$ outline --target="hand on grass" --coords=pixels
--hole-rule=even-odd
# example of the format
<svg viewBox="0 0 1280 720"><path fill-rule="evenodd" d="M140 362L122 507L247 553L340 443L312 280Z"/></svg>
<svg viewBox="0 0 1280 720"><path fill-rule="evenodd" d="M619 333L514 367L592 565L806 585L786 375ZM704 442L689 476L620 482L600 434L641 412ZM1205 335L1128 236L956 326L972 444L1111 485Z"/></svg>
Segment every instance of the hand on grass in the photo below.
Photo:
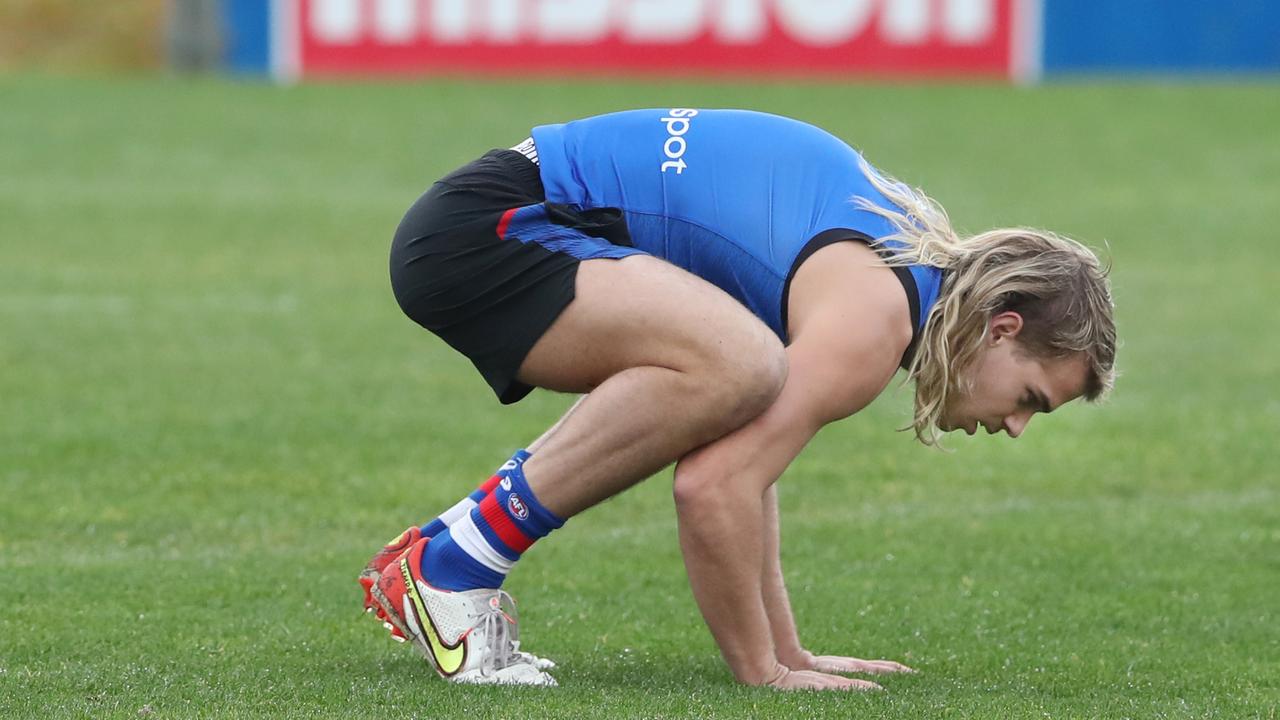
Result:
<svg viewBox="0 0 1280 720"><path fill-rule="evenodd" d="M913 669L900 663L886 660L866 660L850 657L831 655L816 655L807 651L801 651L801 655L790 662L783 661L786 665L794 670L817 671L823 673L863 673L867 674L914 673Z"/></svg>
<svg viewBox="0 0 1280 720"><path fill-rule="evenodd" d="M853 679L812 670L792 670L783 666L779 666L782 670L781 674L773 680L766 684L770 687L781 690L832 690L855 691L884 690L881 686L873 682L863 680Z"/></svg>

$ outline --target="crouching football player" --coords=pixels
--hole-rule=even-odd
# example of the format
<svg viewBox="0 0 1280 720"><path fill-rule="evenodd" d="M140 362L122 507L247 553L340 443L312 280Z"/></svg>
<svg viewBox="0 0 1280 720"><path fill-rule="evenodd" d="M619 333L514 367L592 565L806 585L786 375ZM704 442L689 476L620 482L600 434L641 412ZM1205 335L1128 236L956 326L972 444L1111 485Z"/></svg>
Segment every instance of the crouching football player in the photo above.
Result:
<svg viewBox="0 0 1280 720"><path fill-rule="evenodd" d="M823 425L857 413L883 390L900 367L915 384L914 431L926 445L950 429L1021 435L1031 418L1077 398L1098 399L1112 384L1116 337L1106 273L1089 249L1049 232L1008 228L960 238L937 203L871 168L851 147L823 130L794 120L747 111L673 109L624 112L532 129L532 137L509 150L494 150L436 182L410 208L395 234L391 254L391 284L404 313L470 359L502 403L515 403L536 387L584 395L560 421L452 508L383 548L361 574L367 601L397 637L414 642L443 677L465 682L553 685L550 662L521 650L502 583L529 548L575 515L676 462L674 489L683 557L698 606L733 674L742 683L786 689L876 688L876 684L838 674L906 671L900 663L813 654L802 644L791 613L780 563L776 479Z"/></svg>

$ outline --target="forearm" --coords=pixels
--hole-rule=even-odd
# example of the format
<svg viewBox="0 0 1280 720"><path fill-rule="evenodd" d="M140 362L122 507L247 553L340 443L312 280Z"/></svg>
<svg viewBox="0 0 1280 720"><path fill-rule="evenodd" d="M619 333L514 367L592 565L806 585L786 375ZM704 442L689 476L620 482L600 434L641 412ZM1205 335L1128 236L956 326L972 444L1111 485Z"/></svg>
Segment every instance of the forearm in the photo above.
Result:
<svg viewBox="0 0 1280 720"><path fill-rule="evenodd" d="M703 616L725 659L738 681L749 684L765 684L778 675L779 670L773 647L769 621L760 591L763 553L761 499L757 493L722 493L714 509L692 502L678 503L680 542L692 590Z"/></svg>
<svg viewBox="0 0 1280 720"><path fill-rule="evenodd" d="M874 684L835 676L829 672L888 671L882 664L837 656L814 657L800 647L780 565L776 495L768 490L821 426L857 412L878 395L892 377L909 336L909 314L891 272L882 271L857 284L847 283L846 268L826 274L824 283L814 280L811 261L809 278L798 285L811 288L792 304L792 343L787 347L789 374L780 396L760 418L683 458L677 466L675 491L680 520L681 542L693 590L706 621L737 677L745 682L764 682L781 689L875 688ZM876 311L881 294L889 306ZM874 288L878 294L858 291L849 288Z"/></svg>
<svg viewBox="0 0 1280 720"><path fill-rule="evenodd" d="M763 543L762 594L777 658L780 663L796 670L801 664L803 650L789 602L780 559L780 520L776 486L771 486L765 493L762 504L763 530Z"/></svg>
<svg viewBox="0 0 1280 720"><path fill-rule="evenodd" d="M771 621L766 605L765 572L770 533L766 525L766 493L812 435L807 425L780 411L772 409L754 422L682 459L676 469L676 493L681 545L695 599L727 662L740 682L763 684L779 673Z"/></svg>

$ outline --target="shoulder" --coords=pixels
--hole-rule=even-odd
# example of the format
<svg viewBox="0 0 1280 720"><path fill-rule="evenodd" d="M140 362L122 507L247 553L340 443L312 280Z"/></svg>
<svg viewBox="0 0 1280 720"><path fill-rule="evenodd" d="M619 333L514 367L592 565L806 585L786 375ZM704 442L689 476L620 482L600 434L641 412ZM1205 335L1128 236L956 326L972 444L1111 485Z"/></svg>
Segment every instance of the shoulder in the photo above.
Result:
<svg viewBox="0 0 1280 720"><path fill-rule="evenodd" d="M797 269L789 289L788 320L792 372L811 376L813 383L825 389L829 420L847 416L869 403L889 383L913 337L909 300L898 277L866 243L851 241L831 244L813 253Z"/></svg>
<svg viewBox="0 0 1280 720"><path fill-rule="evenodd" d="M789 288L788 309L788 326L793 343L807 335L821 334L824 340L836 340L825 336L838 327L842 331L841 336L874 341L895 363L910 343L913 334L910 304L901 282L875 251L864 242L850 240L831 243L813 252L796 269Z"/></svg>

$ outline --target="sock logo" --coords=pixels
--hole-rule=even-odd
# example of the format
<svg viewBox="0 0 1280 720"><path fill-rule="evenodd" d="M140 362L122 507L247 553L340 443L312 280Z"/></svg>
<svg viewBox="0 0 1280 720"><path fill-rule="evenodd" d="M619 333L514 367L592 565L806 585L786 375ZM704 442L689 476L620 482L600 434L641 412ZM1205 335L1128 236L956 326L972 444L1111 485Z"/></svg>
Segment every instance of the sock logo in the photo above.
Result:
<svg viewBox="0 0 1280 720"><path fill-rule="evenodd" d="M510 491L512 487L510 477L504 476L500 481L499 485L502 489L506 491Z"/></svg>
<svg viewBox="0 0 1280 720"><path fill-rule="evenodd" d="M526 520L530 514L527 507L517 494L513 493L508 496L508 508L512 515L521 520Z"/></svg>

